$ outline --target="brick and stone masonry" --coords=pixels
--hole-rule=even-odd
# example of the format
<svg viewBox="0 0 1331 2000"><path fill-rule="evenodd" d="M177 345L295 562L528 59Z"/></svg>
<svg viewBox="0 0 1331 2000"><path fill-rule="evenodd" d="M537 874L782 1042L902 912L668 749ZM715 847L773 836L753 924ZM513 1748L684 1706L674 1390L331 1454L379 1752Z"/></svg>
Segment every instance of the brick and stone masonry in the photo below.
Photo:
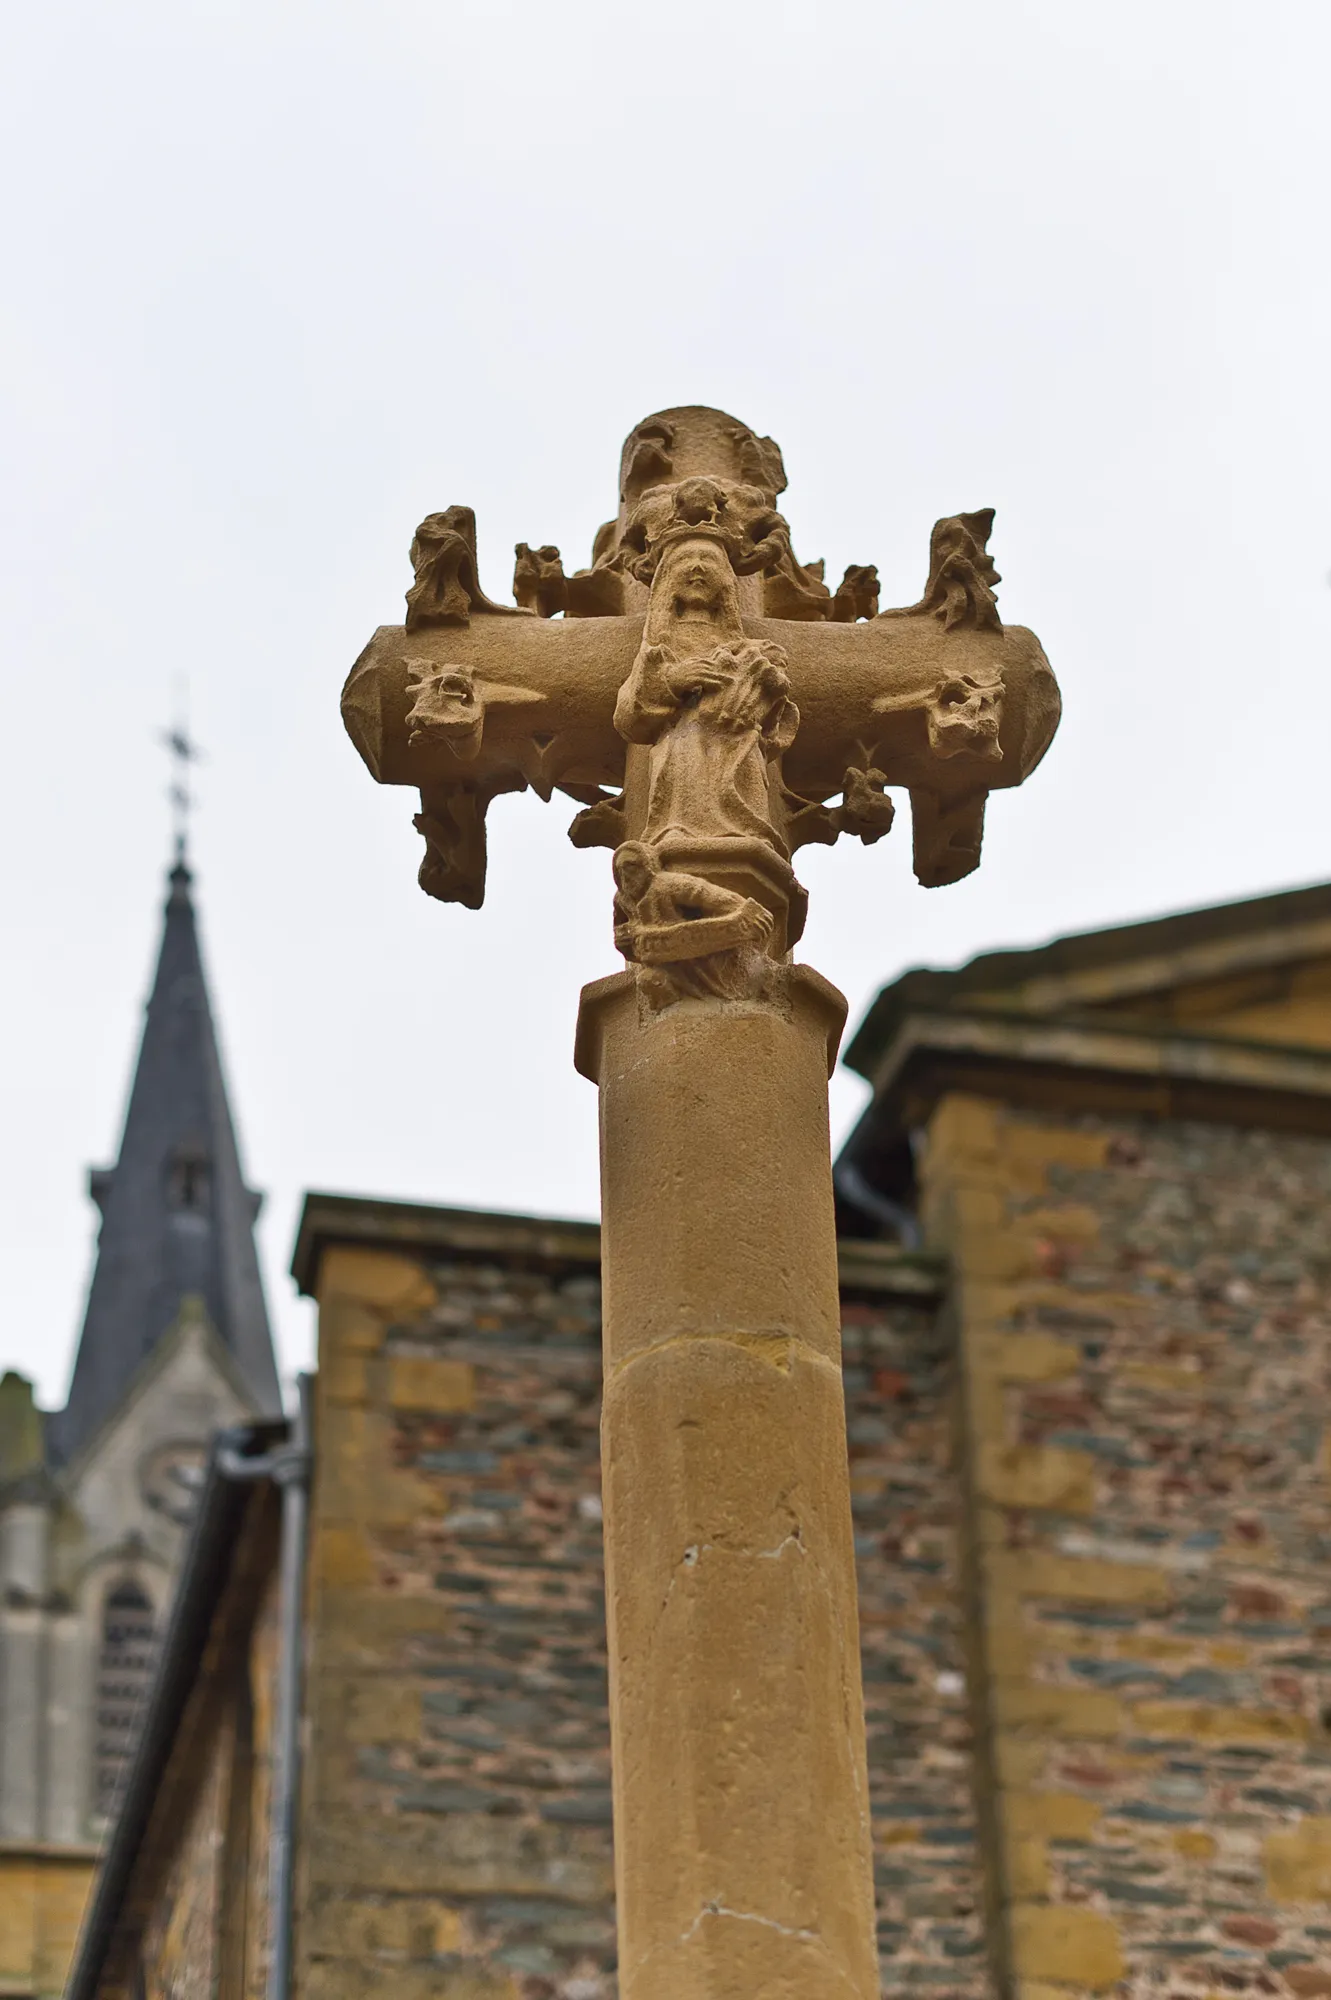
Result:
<svg viewBox="0 0 1331 2000"><path fill-rule="evenodd" d="M925 1167L926 1209L935 1241L950 1250L964 1389L963 1465L970 1483L970 1600L975 1614L982 1812L991 1845L995 1939L1024 2000L1046 2000L1068 1988L1134 1995L1288 1994L1306 2000L1331 1992L1331 1522L1326 1483L1329 1142L1224 1126L1082 1116L1044 1125L977 1098L952 1097L935 1113Z"/></svg>
<svg viewBox="0 0 1331 2000"><path fill-rule="evenodd" d="M923 1214L945 1299L922 1293L919 1267L850 1245L843 1260L843 1335L884 1992L1045 2000L1112 1991L1127 2000L1316 1999L1331 1994L1331 1516L1326 1487L1329 1141L1218 1124L1025 1112L954 1094L933 1111L920 1152ZM604 1634L598 1520L599 1323L594 1230L579 1249L565 1228L558 1252L413 1254L333 1247L323 1253L303 1962L312 2000L366 1992L604 2000L615 1993Z"/></svg>
<svg viewBox="0 0 1331 2000"><path fill-rule="evenodd" d="M593 1231L590 1258L420 1260L359 1249L326 1252L322 1280L305 1930L302 1945L311 2000L369 1992L608 2000L616 1986L598 1458L599 1296ZM860 1253L844 1293L844 1344L880 1920L889 1984L967 2000L987 1990L962 1648L951 1362L920 1272Z"/></svg>

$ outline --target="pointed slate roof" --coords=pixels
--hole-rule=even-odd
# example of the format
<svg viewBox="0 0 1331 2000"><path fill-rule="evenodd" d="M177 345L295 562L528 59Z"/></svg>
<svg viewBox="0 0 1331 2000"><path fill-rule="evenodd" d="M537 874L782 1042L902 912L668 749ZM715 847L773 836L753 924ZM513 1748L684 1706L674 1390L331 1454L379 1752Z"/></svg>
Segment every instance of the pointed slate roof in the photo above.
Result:
<svg viewBox="0 0 1331 2000"><path fill-rule="evenodd" d="M202 1300L209 1320L233 1359L260 1415L280 1415L280 1393L253 1232L260 1201L243 1180L203 972L188 868L180 858L170 872L162 942L117 1164L90 1172L90 1190L103 1214L98 1249L67 1408L51 1421L51 1455L64 1462L77 1453L107 1418L191 1294Z"/></svg>

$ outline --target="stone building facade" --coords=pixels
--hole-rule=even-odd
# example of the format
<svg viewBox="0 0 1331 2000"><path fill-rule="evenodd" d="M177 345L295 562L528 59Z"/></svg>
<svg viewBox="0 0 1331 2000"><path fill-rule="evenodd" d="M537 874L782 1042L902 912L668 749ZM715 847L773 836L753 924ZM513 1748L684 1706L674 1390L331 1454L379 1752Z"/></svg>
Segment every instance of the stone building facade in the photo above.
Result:
<svg viewBox="0 0 1331 2000"><path fill-rule="evenodd" d="M1331 1535L1326 1384L1331 1276L1331 889L1315 889L980 961L954 974L912 974L881 996L848 1051L875 1094L838 1164L844 1365L884 1991L1005 2000L1331 1995ZM597 1449L599 1374L596 1230L587 1226L312 1195L295 1255L298 1280L319 1299L319 1353L302 1685L306 1743L292 1991L324 2000L378 1990L459 2000L611 2000L615 1979ZM270 1948L230 1853L259 1854L267 1837L250 1764L229 1781L219 1661L249 1659L251 1713L272 1714L271 1674L253 1645L273 1571L251 1515L236 1516L219 1608L159 1725L109 1894L78 1962L69 1997L260 1992Z"/></svg>
<svg viewBox="0 0 1331 2000"><path fill-rule="evenodd" d="M598 1441L600 1378L598 1234L595 1226L310 1197L298 1259L321 1302L304 1673L306 1740L296 1932L297 1984L311 1994L562 1995L587 2000L613 1995L615 1948ZM938 1339L939 1273L933 1261L888 1245L846 1242L842 1261L848 1394L883 1946L920 1966L919 1983L970 1996L986 1992L981 1889L968 1746L955 1485L950 1478L952 1370ZM232 1573L212 1590L225 1609L207 1642L198 1634L193 1699L168 1732L129 1888L105 1925L87 1992L211 1992L261 1994L268 1950L256 1924L244 1963L227 1943L255 1902L252 1880L227 1864L241 1814L246 1853L260 1854L268 1834L250 1763L232 1781L236 1708L271 1717L275 1660L251 1635L272 1626L275 1550L258 1588L235 1581L253 1561L253 1522L238 1519ZM238 1698L235 1661L254 1683Z"/></svg>
<svg viewBox="0 0 1331 2000"><path fill-rule="evenodd" d="M90 1191L102 1214L100 1237L68 1403L55 1414L37 1410L29 1383L11 1372L0 1383L0 1993L33 1997L61 1990L100 1843L115 1809L210 1439L216 1428L277 1411L278 1386L252 1231L258 1201L243 1182L200 955L189 870L179 862L170 877L160 951L117 1164L90 1174Z"/></svg>
<svg viewBox="0 0 1331 2000"><path fill-rule="evenodd" d="M1193 1121L1087 1115L1050 1125L980 1099L955 1097L934 1118L929 1177L966 1279L960 1355L973 1500L977 1669L1004 1953L1032 1981L1102 1988L1321 1993L1331 1990L1331 1567L1327 1456L1331 1140Z"/></svg>

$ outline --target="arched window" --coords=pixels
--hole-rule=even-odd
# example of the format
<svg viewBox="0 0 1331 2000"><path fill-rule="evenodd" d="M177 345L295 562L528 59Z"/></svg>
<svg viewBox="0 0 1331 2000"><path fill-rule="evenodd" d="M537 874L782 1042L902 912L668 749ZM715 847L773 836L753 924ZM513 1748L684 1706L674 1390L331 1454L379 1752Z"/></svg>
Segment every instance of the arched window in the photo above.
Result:
<svg viewBox="0 0 1331 2000"><path fill-rule="evenodd" d="M140 1708L152 1671L155 1657L153 1604L138 1582L126 1578L112 1587L104 1602L101 1645L98 1666L96 1713L96 1812L109 1820L116 1812L130 1754L136 1739Z"/></svg>

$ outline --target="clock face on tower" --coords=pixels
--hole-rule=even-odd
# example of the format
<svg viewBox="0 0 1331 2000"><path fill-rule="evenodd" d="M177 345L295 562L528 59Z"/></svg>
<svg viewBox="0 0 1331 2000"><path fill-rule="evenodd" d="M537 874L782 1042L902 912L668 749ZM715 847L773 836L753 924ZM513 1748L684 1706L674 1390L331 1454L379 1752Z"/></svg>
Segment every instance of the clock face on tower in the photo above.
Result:
<svg viewBox="0 0 1331 2000"><path fill-rule="evenodd" d="M207 1453L204 1444L194 1441L175 1441L161 1444L145 1457L139 1468L139 1488L147 1505L179 1525L185 1525L192 1517L199 1489L203 1481Z"/></svg>

